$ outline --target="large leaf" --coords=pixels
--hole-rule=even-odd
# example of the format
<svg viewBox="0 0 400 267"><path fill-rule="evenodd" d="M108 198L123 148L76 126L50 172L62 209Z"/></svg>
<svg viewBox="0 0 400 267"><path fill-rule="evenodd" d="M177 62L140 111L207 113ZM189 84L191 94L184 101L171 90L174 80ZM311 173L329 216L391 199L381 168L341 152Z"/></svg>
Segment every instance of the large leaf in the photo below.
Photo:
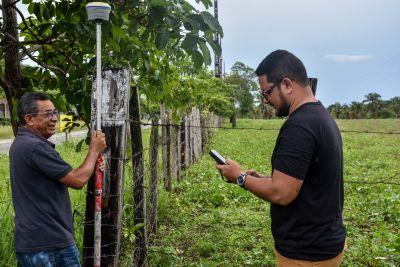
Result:
<svg viewBox="0 0 400 267"><path fill-rule="evenodd" d="M194 65L194 66L196 69L200 69L202 67L203 63L203 57L201 53L197 50L192 50L191 53L192 58Z"/></svg>
<svg viewBox="0 0 400 267"><path fill-rule="evenodd" d="M197 44L198 38L199 37L192 34L187 34L184 40L181 45L181 47L187 51L189 51L195 49Z"/></svg>
<svg viewBox="0 0 400 267"><path fill-rule="evenodd" d="M162 28L158 31L155 42L157 48L160 49L164 49L166 46L168 42L169 38L169 32L167 28Z"/></svg>
<svg viewBox="0 0 400 267"><path fill-rule="evenodd" d="M41 4L39 3L33 3L33 12L35 15L37 19L37 20L41 22L42 20L41 8Z"/></svg>
<svg viewBox="0 0 400 267"><path fill-rule="evenodd" d="M53 25L50 23L44 23L46 24L41 24L39 27L38 31L39 35L43 35L46 31L48 29Z"/></svg>
<svg viewBox="0 0 400 267"><path fill-rule="evenodd" d="M161 6L163 7L168 5L167 1L165 0L151 0L150 3L151 6Z"/></svg>
<svg viewBox="0 0 400 267"><path fill-rule="evenodd" d="M202 40L198 43L203 55L203 60L205 64L206 65L210 65L211 63L210 51L209 50L206 44L206 42Z"/></svg>
<svg viewBox="0 0 400 267"><path fill-rule="evenodd" d="M218 33L223 34L222 29L218 22L209 12L203 11L200 13L203 20L213 31L217 31Z"/></svg>

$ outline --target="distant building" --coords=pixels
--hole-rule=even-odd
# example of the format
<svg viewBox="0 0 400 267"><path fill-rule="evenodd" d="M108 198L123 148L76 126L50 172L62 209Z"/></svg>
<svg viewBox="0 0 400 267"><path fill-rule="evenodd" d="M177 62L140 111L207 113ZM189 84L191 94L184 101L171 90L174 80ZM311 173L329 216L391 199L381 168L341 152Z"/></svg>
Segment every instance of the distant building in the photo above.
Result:
<svg viewBox="0 0 400 267"><path fill-rule="evenodd" d="M9 120L10 116L9 109L7 100L5 99L0 99L0 118L8 118Z"/></svg>

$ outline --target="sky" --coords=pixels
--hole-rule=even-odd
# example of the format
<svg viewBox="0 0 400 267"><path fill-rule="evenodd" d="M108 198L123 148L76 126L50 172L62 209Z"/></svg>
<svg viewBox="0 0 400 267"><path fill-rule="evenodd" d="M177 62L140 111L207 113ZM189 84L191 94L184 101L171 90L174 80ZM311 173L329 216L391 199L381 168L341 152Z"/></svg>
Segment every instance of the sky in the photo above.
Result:
<svg viewBox="0 0 400 267"><path fill-rule="evenodd" d="M396 0L244 0L218 0L219 21L224 31L224 36L222 40L222 57L225 64L225 70L228 74L232 66L237 60L255 69L265 56L278 49L282 49L290 51L302 60L307 70L308 76L318 78L317 97L326 107L336 102L349 104L353 101L362 102L368 93L379 93L384 101L400 95L400 88L399 84L400 74L400 1ZM188 1L200 10L205 10L202 6L196 4L195 0ZM209 12L213 14L213 7Z"/></svg>

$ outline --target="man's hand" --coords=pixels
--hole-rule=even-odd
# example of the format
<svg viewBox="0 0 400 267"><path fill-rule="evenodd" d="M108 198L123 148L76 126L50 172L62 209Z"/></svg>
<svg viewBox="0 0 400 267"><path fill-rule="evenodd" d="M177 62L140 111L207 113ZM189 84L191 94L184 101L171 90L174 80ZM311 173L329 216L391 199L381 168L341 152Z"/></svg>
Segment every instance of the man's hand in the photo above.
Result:
<svg viewBox="0 0 400 267"><path fill-rule="evenodd" d="M105 134L101 132L100 133L94 132L93 131L91 138L90 146L89 147L89 151L94 153L98 154L102 153L105 149L106 147Z"/></svg>
<svg viewBox="0 0 400 267"><path fill-rule="evenodd" d="M233 183L236 183L237 178L239 177L242 172L240 166L234 161L230 160L226 160L227 165L216 165L216 168L221 171L221 174L229 181Z"/></svg>
<svg viewBox="0 0 400 267"><path fill-rule="evenodd" d="M263 174L258 173L256 170L252 169L250 170L246 170L245 173L251 176L258 178L272 178L269 176L267 176Z"/></svg>
<svg viewBox="0 0 400 267"><path fill-rule="evenodd" d="M97 133L93 132L91 137L91 141L87 155L84 161L81 166L76 169L71 171L64 177L60 179L60 182L66 185L75 189L82 189L89 179L94 169L97 159L98 155L104 151L106 147L105 134L101 132Z"/></svg>

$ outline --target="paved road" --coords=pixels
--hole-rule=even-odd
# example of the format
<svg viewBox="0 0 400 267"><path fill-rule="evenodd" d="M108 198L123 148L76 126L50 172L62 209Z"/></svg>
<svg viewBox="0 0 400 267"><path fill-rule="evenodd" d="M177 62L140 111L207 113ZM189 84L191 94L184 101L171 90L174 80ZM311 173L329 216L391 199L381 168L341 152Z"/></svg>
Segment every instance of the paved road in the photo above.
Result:
<svg viewBox="0 0 400 267"><path fill-rule="evenodd" d="M14 139L7 139L3 140L0 140L0 154L7 154L9 153L9 149L13 140ZM85 138L87 134L87 130L83 130L81 131L75 131L68 134L68 138L75 139L80 139ZM65 133L58 133L49 138L50 141L56 144L60 143L64 141L66 136Z"/></svg>

